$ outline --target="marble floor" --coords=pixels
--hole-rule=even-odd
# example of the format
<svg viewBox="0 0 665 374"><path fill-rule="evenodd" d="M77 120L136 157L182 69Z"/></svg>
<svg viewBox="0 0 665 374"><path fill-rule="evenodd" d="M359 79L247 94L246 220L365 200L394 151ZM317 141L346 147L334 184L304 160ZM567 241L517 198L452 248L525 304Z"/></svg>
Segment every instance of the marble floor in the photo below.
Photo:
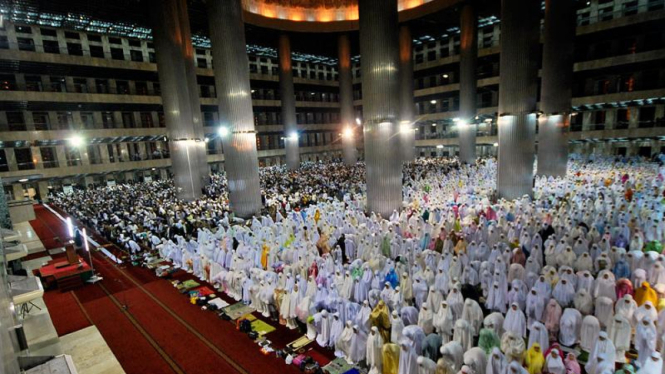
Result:
<svg viewBox="0 0 665 374"><path fill-rule="evenodd" d="M32 356L57 355L65 354L71 356L79 374L120 374L124 372L120 364L95 326L90 327L59 337L51 320L47 307L41 297L32 301L34 305L31 310L22 321L29 348L23 354ZM14 229L20 233L20 242L26 245L30 254L43 252L43 256L27 261L22 261L22 266L27 272L28 276L32 276L32 270L39 268L52 259L28 222L14 224Z"/></svg>
<svg viewBox="0 0 665 374"><path fill-rule="evenodd" d="M108 346L97 328L94 325L64 336L60 337L60 345L65 354L71 355L79 374L124 374L122 367Z"/></svg>

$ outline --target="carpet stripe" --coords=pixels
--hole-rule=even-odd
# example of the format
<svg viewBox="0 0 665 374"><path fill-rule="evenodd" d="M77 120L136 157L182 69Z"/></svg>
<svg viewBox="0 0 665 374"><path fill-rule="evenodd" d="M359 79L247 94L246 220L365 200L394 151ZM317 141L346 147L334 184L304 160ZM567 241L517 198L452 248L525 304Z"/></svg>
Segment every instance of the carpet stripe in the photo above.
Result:
<svg viewBox="0 0 665 374"><path fill-rule="evenodd" d="M152 337L140 324L119 302L114 295L109 292L103 284L99 283L99 287L104 291L109 298L118 308L129 320L144 337L162 357L176 374L186 374L179 366L161 347Z"/></svg>
<svg viewBox="0 0 665 374"><path fill-rule="evenodd" d="M93 321L76 294L72 291L69 291L72 295L77 304L88 321L91 325L94 325Z"/></svg>

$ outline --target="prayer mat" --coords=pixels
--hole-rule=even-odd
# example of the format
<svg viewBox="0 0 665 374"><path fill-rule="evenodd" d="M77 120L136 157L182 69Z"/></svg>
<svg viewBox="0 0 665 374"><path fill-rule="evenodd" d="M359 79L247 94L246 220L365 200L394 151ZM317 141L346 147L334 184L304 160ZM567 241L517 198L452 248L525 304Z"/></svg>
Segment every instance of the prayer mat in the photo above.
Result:
<svg viewBox="0 0 665 374"><path fill-rule="evenodd" d="M194 289L193 291L197 291L199 296L201 297L205 297L211 295L215 293L213 290L206 286L205 286Z"/></svg>
<svg viewBox="0 0 665 374"><path fill-rule="evenodd" d="M323 372L330 374L343 374L354 368L343 358L339 357L332 361L327 365L323 367Z"/></svg>
<svg viewBox="0 0 665 374"><path fill-rule="evenodd" d="M230 320L235 320L244 316L254 311L254 309L248 306L241 302L237 303L224 308L223 311L232 319Z"/></svg>
<svg viewBox="0 0 665 374"><path fill-rule="evenodd" d="M216 298L214 299L209 301L208 304L213 305L214 305L220 310L230 305L220 298Z"/></svg>
<svg viewBox="0 0 665 374"><path fill-rule="evenodd" d="M199 283L193 280L187 280L183 282L182 283L183 288L188 289L199 287L200 285Z"/></svg>
<svg viewBox="0 0 665 374"><path fill-rule="evenodd" d="M260 335L265 335L276 330L275 327L272 326L268 324L261 320L256 319L252 323L251 321L252 330L256 332Z"/></svg>
<svg viewBox="0 0 665 374"><path fill-rule="evenodd" d="M311 349L305 353L313 359L321 366L319 367L323 367L331 362L329 358L325 356L317 350L313 349Z"/></svg>
<svg viewBox="0 0 665 374"><path fill-rule="evenodd" d="M306 335L303 335L303 336L288 344L287 343L287 348L295 352L311 343L313 340L308 339Z"/></svg>

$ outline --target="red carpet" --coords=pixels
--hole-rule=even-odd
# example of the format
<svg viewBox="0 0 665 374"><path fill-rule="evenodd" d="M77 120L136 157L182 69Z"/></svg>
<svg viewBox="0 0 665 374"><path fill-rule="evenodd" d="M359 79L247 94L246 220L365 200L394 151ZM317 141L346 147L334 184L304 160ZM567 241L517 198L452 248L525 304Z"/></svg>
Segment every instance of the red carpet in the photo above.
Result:
<svg viewBox="0 0 665 374"><path fill-rule="evenodd" d="M93 322L97 327L127 373L263 373L301 373L298 369L271 355L265 356L259 352L259 347L244 334L236 330L234 324L219 319L214 313L202 311L199 307L188 303L188 299L177 291L168 281L157 278L152 271L142 268L118 266L99 253L94 253L93 260L95 270L105 278L100 284L85 287L74 292ZM85 317L74 298L57 297L49 295L45 300L49 309L60 309L54 313L60 315L53 319L59 331L69 331L79 326L85 327L81 322L81 315ZM44 207L36 208L38 219L31 223L42 240L59 233L66 225ZM299 333L266 321L279 329L267 336L277 349L299 337ZM72 317L73 321L65 321L68 316L67 310L74 310L75 306L81 314ZM331 352L324 350L320 353L328 358ZM94 235L97 241L105 243L99 236Z"/></svg>
<svg viewBox="0 0 665 374"><path fill-rule="evenodd" d="M48 307L50 315L59 337L82 329L91 326L90 322L76 301L74 296L71 291L63 293L56 291L45 292L43 298Z"/></svg>

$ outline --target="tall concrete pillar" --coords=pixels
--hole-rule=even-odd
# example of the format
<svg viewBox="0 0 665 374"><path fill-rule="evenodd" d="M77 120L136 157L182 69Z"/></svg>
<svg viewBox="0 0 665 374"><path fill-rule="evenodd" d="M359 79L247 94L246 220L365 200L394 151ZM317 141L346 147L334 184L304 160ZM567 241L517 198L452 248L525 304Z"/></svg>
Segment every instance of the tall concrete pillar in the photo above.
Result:
<svg viewBox="0 0 665 374"><path fill-rule="evenodd" d="M462 7L460 19L460 108L459 122L457 122L459 137L459 158L462 163L471 164L475 163L476 155L475 149L476 145L476 129L475 118L476 114L477 80L476 72L478 51L478 43L477 39L478 31L477 16L476 11L473 5L467 3Z"/></svg>
<svg viewBox="0 0 665 374"><path fill-rule="evenodd" d="M399 98L400 102L399 107L399 125L398 129L400 134L399 138L400 144L402 162L411 162L415 160L415 132L414 128L415 114L413 72L413 50L411 33L408 25L402 25L399 30Z"/></svg>
<svg viewBox="0 0 665 374"><path fill-rule="evenodd" d="M501 25L501 45L500 64L498 138L499 147L498 154L498 170L497 189L499 197L509 199L519 198L525 195L532 196L533 190L536 115L538 59L539 45L540 3L536 1L514 0L502 0Z"/></svg>
<svg viewBox="0 0 665 374"><path fill-rule="evenodd" d="M395 152L399 147L399 137L397 136L399 128L399 68L397 0L376 1L372 0L359 0L360 45L362 76L364 131L367 189L367 210L381 214L385 219L395 210L400 210L402 203L402 158L400 152Z"/></svg>
<svg viewBox="0 0 665 374"><path fill-rule="evenodd" d="M260 190L256 136L252 107L248 62L242 13L241 0L208 0L208 10L212 53L215 64L216 91L219 102L220 123L228 129L228 134L222 137L222 143L229 189L230 206L237 215L244 218L248 218L259 213L262 207Z"/></svg>
<svg viewBox="0 0 665 374"><path fill-rule="evenodd" d="M195 150L197 154L201 178L204 185L208 184L210 179L210 173L207 158L207 152L206 145L204 141L205 136L201 111L201 105L195 67L194 63L195 55L191 40L191 35L187 5L187 1L178 1L178 11L180 23L182 39L181 47L185 62L186 78L192 113L192 121L197 141L194 142Z"/></svg>
<svg viewBox="0 0 665 374"><path fill-rule="evenodd" d="M574 44L576 25L576 12L573 0L546 0L543 56L541 86L541 110L543 114L539 119L538 150L538 175L561 177L566 175L568 152L568 144L565 131L569 127L572 101L572 93L574 54Z"/></svg>
<svg viewBox="0 0 665 374"><path fill-rule="evenodd" d="M178 197L186 201L191 201L200 197L202 193L202 182L199 152L197 142L197 132L193 122L190 88L187 82L187 72L186 63L183 53L183 36L179 12L185 0L152 0L153 34L163 106L167 131L170 143L170 155L176 188Z"/></svg>
<svg viewBox="0 0 665 374"><path fill-rule="evenodd" d="M295 95L292 68L291 49L289 36L282 33L279 37L278 53L279 59L279 74L281 98L282 120L285 133L285 142L287 166L290 170L298 169L300 165L299 146L297 127L295 104Z"/></svg>
<svg viewBox="0 0 665 374"><path fill-rule="evenodd" d="M349 34L341 34L338 38L338 65L340 101L341 127L342 137L341 137L343 152L343 160L346 165L354 165L357 160L355 120L353 101L353 87L351 63L351 50Z"/></svg>

